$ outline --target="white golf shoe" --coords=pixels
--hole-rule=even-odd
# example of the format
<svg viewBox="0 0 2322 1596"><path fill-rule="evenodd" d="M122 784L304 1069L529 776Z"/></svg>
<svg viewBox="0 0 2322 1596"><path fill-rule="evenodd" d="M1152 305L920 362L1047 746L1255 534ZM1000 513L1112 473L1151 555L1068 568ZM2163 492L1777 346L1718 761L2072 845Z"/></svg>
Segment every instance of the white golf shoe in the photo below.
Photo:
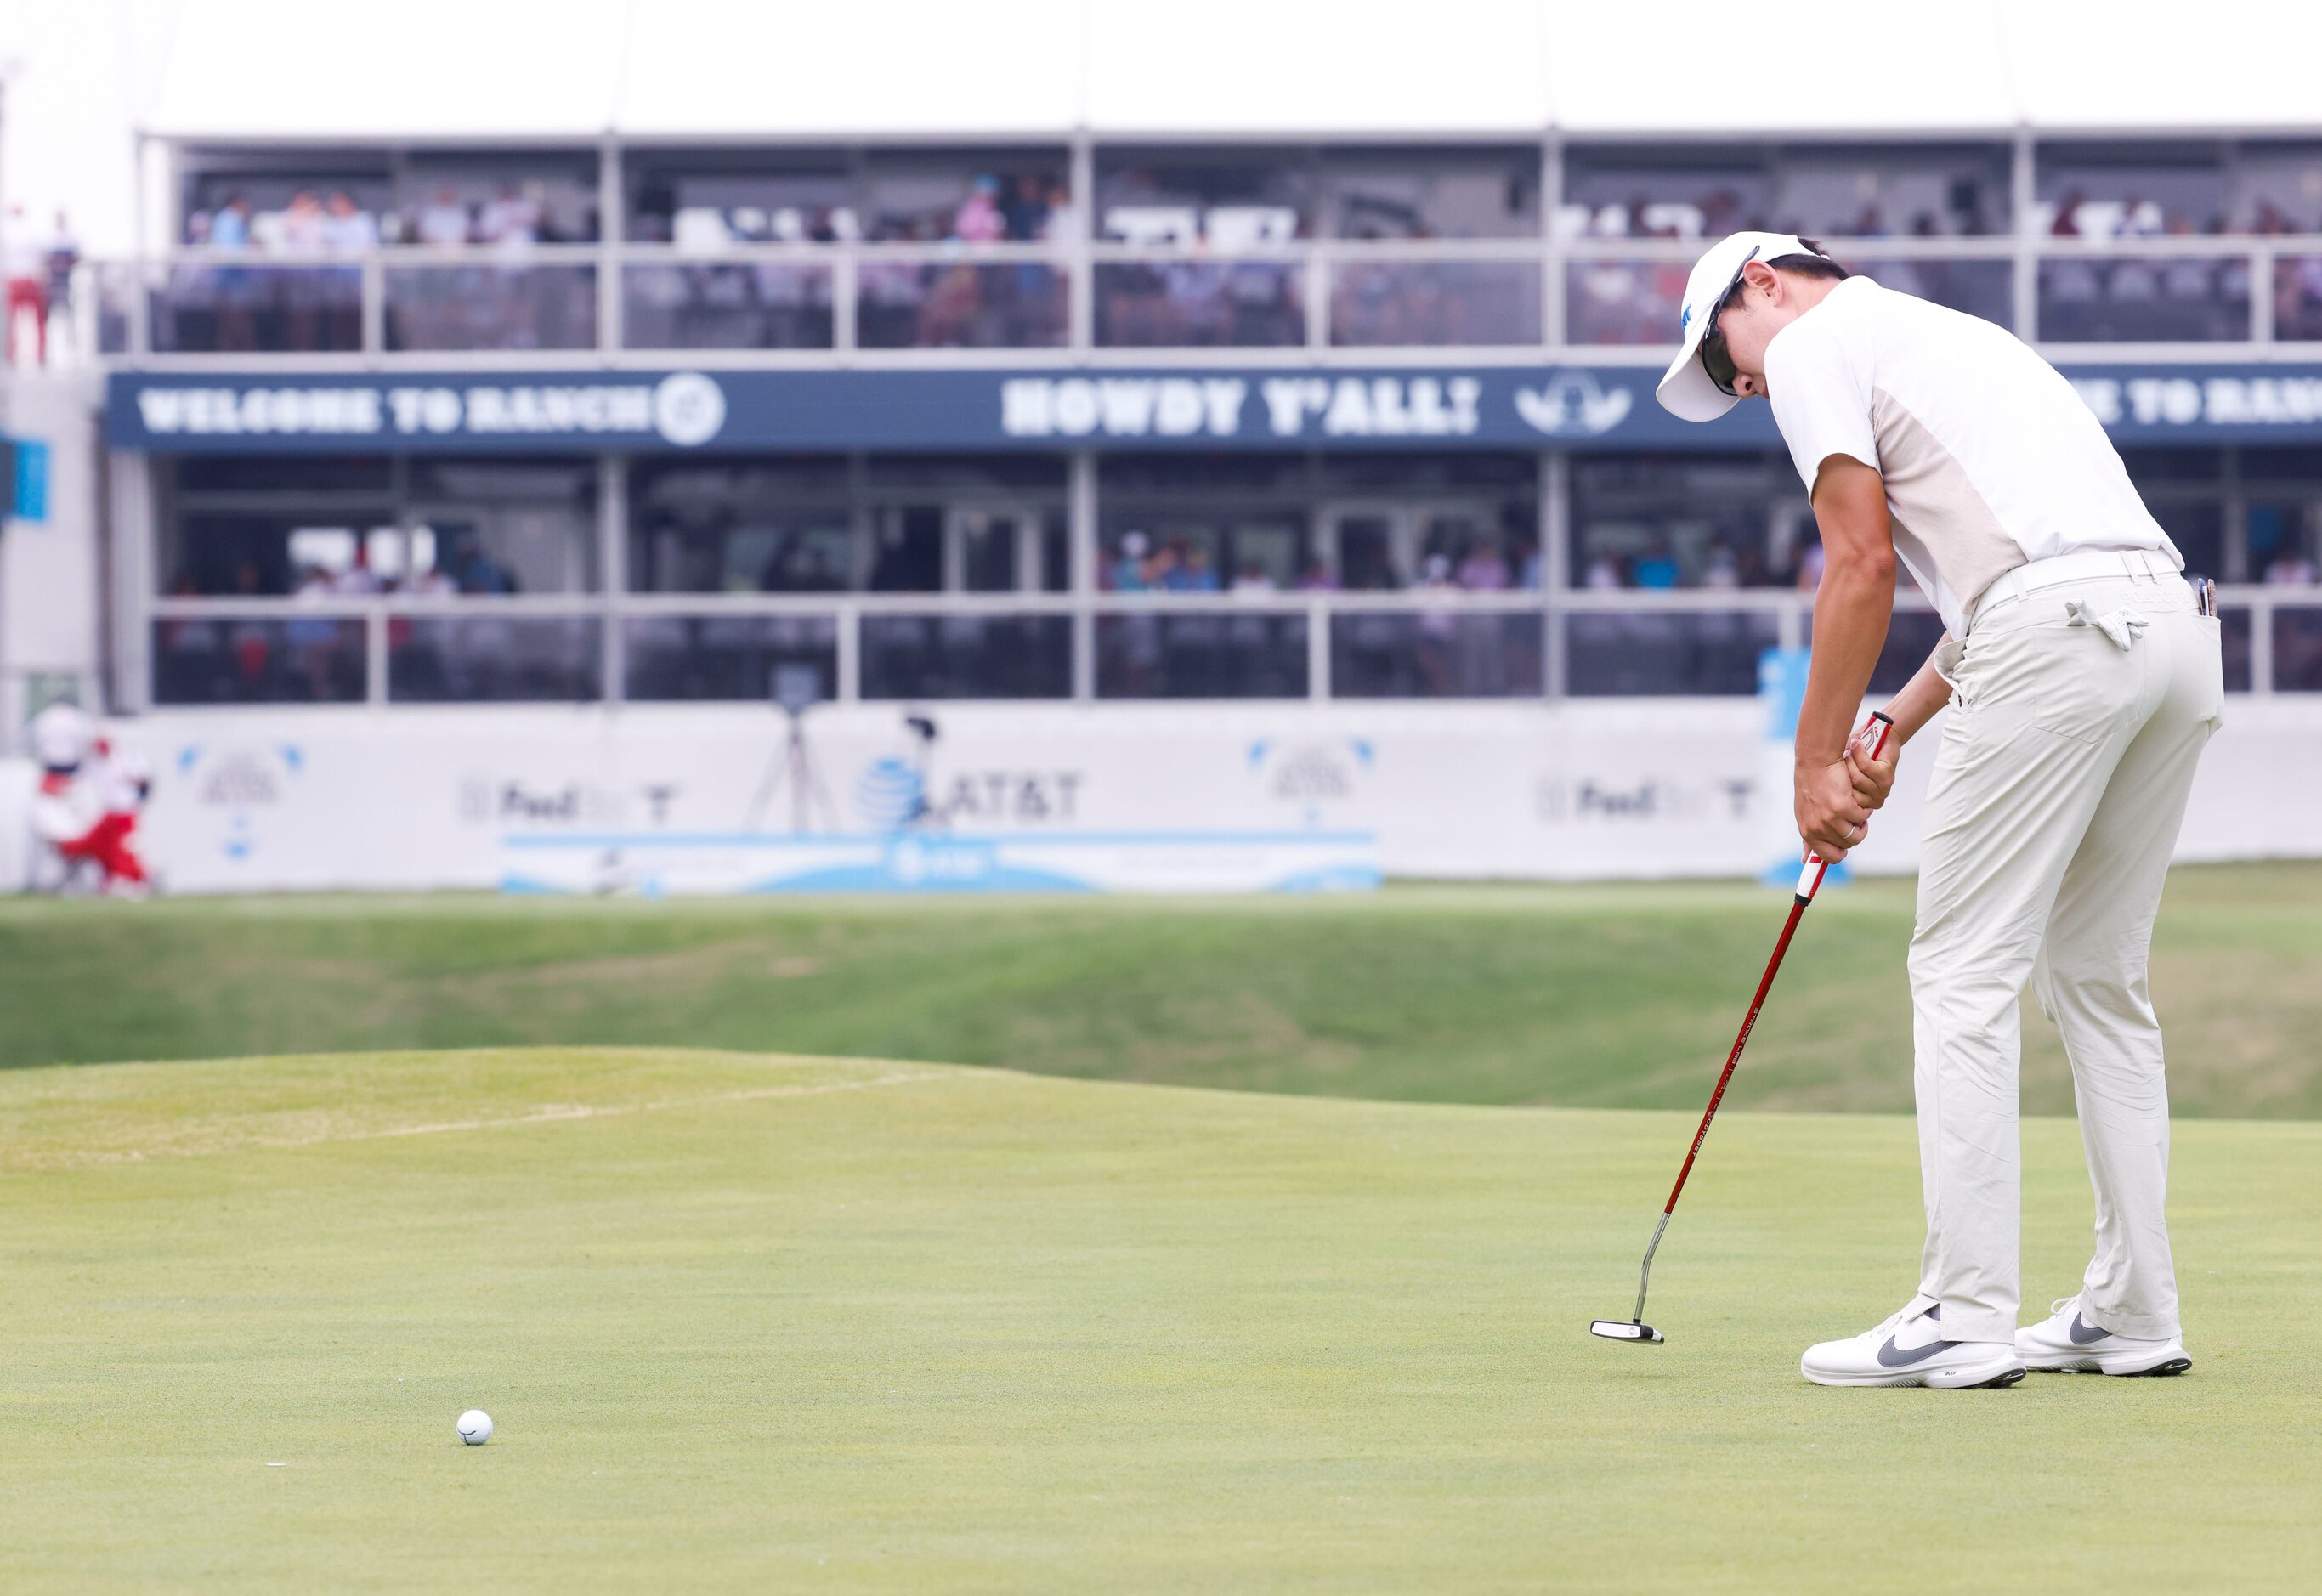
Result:
<svg viewBox="0 0 2322 1596"><path fill-rule="evenodd" d="M2077 1295L2052 1304L2052 1317L2038 1324L2017 1329L2014 1347L2028 1369L2044 1372L2092 1373L2123 1376L2180 1374L2192 1367L2179 1336L2144 1340L2116 1335L2088 1321L2082 1313L2080 1298Z"/></svg>
<svg viewBox="0 0 2322 1596"><path fill-rule="evenodd" d="M1808 1348L1801 1361L1803 1377L1817 1384L1837 1386L1891 1386L1956 1389L2009 1386L2024 1379L2027 1368L2013 1343L1954 1341L1943 1338L1940 1305L1933 1299L1918 1295L1904 1309L1875 1327L1851 1338L1821 1343Z"/></svg>

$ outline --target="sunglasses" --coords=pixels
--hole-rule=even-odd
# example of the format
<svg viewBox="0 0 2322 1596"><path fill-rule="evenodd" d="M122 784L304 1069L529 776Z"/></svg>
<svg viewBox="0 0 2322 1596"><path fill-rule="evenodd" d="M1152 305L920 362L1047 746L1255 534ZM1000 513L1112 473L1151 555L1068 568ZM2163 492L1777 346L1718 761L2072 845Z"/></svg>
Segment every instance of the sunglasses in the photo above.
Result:
<svg viewBox="0 0 2322 1596"><path fill-rule="evenodd" d="M1729 355L1719 324L1719 319L1742 289L1747 265L1758 259L1760 250L1753 250L1739 267L1728 287L1713 304L1707 315L1707 327L1699 349L1701 360L1714 387L1729 397L1738 397L1732 385L1738 376L1738 369Z"/></svg>

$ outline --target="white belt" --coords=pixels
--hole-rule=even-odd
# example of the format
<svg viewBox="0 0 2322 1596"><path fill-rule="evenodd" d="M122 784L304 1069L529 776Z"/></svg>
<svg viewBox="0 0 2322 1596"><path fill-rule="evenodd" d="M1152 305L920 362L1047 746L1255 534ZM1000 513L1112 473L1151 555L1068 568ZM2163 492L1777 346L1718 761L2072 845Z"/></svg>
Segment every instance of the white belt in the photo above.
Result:
<svg viewBox="0 0 2322 1596"><path fill-rule="evenodd" d="M1968 614L1969 629L1998 605L2048 588L2091 580L2125 577L2139 579L2178 578L2181 573L2167 555L2156 551L2091 550L2061 555L2021 565L1996 579L1970 605Z"/></svg>

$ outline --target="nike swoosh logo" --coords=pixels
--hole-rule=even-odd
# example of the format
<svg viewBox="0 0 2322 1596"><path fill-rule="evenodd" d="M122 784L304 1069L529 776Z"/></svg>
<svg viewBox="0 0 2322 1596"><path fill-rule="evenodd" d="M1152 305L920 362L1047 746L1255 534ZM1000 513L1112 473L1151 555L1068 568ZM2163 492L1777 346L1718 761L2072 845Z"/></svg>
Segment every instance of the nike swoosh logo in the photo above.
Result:
<svg viewBox="0 0 2322 1596"><path fill-rule="evenodd" d="M1907 1366L1948 1350L1956 1344L1949 1341L1938 1340L1924 1347L1904 1351L1898 1350L1895 1337L1891 1336L1877 1352L1877 1360L1883 1367L1895 1368Z"/></svg>
<svg viewBox="0 0 2322 1596"><path fill-rule="evenodd" d="M2069 1337L2073 1345L2087 1345L2109 1336L2110 1332L2089 1323L2076 1310L2073 1321L2068 1331Z"/></svg>

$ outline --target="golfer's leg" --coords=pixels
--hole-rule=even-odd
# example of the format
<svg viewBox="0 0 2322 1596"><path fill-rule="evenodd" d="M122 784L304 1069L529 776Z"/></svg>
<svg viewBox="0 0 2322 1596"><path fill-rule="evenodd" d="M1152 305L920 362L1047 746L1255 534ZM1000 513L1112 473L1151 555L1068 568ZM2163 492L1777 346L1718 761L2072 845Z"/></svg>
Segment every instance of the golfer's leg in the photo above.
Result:
<svg viewBox="0 0 2322 1596"><path fill-rule="evenodd" d="M2080 1126L2096 1200L2096 1253L2084 1279L2082 1312L2089 1320L2122 1336L2154 1340L2179 1335L2178 1302L2164 1208L2170 1136L2162 1033L2147 992L2147 960L2151 934L2199 755L2215 728L2222 695L2212 627L2189 615L2160 616L2140 647L2151 648L2162 699L2117 767L2061 887L2034 981L2043 1007L2059 1026L2072 1069Z"/></svg>
<svg viewBox="0 0 2322 1596"><path fill-rule="evenodd" d="M2034 964L2057 890L2119 754L2117 741L2068 736L2034 725L2034 682L1995 681L1988 672L1972 690L1973 707L1952 706L1931 782L1910 971L1914 1006L1915 1080L1928 1228L1919 1290L1942 1302L1943 1335L1958 1340L2012 1341L2020 1307L2019 997Z"/></svg>

